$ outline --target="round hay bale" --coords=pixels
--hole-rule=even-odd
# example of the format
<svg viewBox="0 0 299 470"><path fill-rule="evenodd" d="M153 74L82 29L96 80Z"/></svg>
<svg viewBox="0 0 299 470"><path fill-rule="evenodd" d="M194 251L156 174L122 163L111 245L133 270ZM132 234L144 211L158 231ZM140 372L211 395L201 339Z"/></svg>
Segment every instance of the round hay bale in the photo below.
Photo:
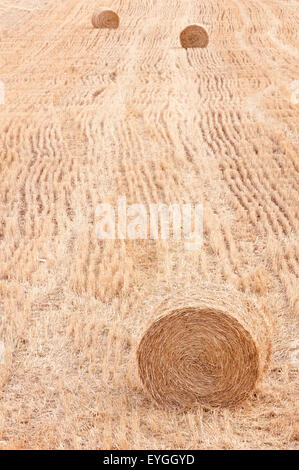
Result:
<svg viewBox="0 0 299 470"><path fill-rule="evenodd" d="M184 48L204 48L208 46L209 41L209 37L207 32L204 27L198 24L194 24L188 26L181 32L180 37L181 46Z"/></svg>
<svg viewBox="0 0 299 470"><path fill-rule="evenodd" d="M212 407L231 407L245 400L254 389L261 374L265 369L269 361L271 346L269 335L269 328L264 313L255 308L247 299L240 297L239 293L207 285L195 292L176 294L164 300L154 311L154 315L157 319L151 324L140 341L137 352L138 370L142 383L151 396L160 404L173 407L191 407L200 404Z"/></svg>
<svg viewBox="0 0 299 470"><path fill-rule="evenodd" d="M95 12L94 13L92 17L92 25L96 28L100 28L117 29L119 26L120 20L118 15L112 10L104 8L101 8Z"/></svg>

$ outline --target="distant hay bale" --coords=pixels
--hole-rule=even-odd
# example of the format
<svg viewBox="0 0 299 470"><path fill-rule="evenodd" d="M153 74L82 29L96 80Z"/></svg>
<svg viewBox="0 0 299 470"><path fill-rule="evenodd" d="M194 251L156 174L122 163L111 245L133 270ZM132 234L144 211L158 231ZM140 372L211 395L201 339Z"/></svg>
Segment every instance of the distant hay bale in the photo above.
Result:
<svg viewBox="0 0 299 470"><path fill-rule="evenodd" d="M94 13L92 17L92 25L96 28L102 28L115 29L119 27L120 19L119 21L119 16L113 11L109 9L104 8L100 8L95 12Z"/></svg>
<svg viewBox="0 0 299 470"><path fill-rule="evenodd" d="M188 26L181 32L180 37L181 46L184 48L204 48L208 46L209 41L209 37L207 32L204 27L198 24L194 24Z"/></svg>
<svg viewBox="0 0 299 470"><path fill-rule="evenodd" d="M186 408L201 404L213 407L231 407L245 400L253 390L261 374L265 369L269 361L271 346L269 335L269 329L264 313L255 308L237 293L205 284L193 292L172 295L163 301L154 311L155 320L148 328L139 344L137 352L138 370L142 383L152 397L160 404L166 406Z"/></svg>

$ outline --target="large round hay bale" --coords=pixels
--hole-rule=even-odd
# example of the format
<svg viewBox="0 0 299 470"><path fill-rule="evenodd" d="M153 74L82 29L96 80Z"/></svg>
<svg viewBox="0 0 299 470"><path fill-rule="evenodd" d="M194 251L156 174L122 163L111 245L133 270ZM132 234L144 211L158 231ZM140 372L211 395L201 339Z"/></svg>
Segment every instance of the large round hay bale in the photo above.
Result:
<svg viewBox="0 0 299 470"><path fill-rule="evenodd" d="M119 16L112 10L104 8L100 8L95 12L94 13L92 17L92 25L96 28L102 28L115 29L119 27L120 19L119 21Z"/></svg>
<svg viewBox="0 0 299 470"><path fill-rule="evenodd" d="M205 28L198 24L194 24L188 26L181 32L180 37L181 46L184 48L204 48L208 46L209 41L209 37L207 32Z"/></svg>
<svg viewBox="0 0 299 470"><path fill-rule="evenodd" d="M270 350L269 328L264 313L253 306L246 298L242 298L238 293L208 285L191 292L171 295L155 308L153 315L156 319L148 328L139 344L137 355L139 375L144 386L149 393L159 404L177 407L191 407L199 403L213 407L230 407L244 401L255 388L257 381L269 362Z"/></svg>

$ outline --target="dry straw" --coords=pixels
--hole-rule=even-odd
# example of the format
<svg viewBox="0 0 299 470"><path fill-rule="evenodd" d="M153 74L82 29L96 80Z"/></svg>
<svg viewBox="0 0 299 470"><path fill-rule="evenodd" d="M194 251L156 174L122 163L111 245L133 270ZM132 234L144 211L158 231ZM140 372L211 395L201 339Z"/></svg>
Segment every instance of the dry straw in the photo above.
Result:
<svg viewBox="0 0 299 470"><path fill-rule="evenodd" d="M180 37L181 46L184 48L204 48L208 46L209 41L209 37L207 32L204 27L198 24L194 24L188 26L181 32Z"/></svg>
<svg viewBox="0 0 299 470"><path fill-rule="evenodd" d="M119 27L120 19L119 21L119 16L113 11L109 9L103 8L101 8L95 12L94 13L92 17L92 25L96 28L102 28L115 29Z"/></svg>
<svg viewBox="0 0 299 470"><path fill-rule="evenodd" d="M252 305L248 299L235 292L226 289L205 284L188 293L177 293L171 295L155 308L153 314L156 319L149 327L139 344L137 355L139 374L144 386L150 394L159 404L178 407L191 407L199 403L214 407L229 407L244 401L254 389L258 380L268 364L271 350L268 324L264 313Z"/></svg>

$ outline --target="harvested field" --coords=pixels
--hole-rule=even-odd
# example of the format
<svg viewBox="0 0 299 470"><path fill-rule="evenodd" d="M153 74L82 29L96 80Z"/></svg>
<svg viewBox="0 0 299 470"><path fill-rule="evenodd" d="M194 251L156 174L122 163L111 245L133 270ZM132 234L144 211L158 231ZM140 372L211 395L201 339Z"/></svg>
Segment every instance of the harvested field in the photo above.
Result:
<svg viewBox="0 0 299 470"><path fill-rule="evenodd" d="M121 21L117 29L94 29L91 18L100 5L96 0L0 0L0 81L5 91L0 111L0 449L299 449L298 382L299 353L298 324L299 309L298 176L299 59L298 40L299 1L293 0L184 0L102 0L100 6L117 12ZM183 292L182 298L206 283L212 291L231 289L248 299L253 308L243 308L239 328L248 345L243 362L254 358L253 377L240 401L229 398L228 408L220 398L191 407L168 407L167 388L161 388L165 400L155 401L143 386L138 373L136 352L141 338L154 321L153 306L161 304L172 293ZM182 239L132 239L100 240L96 231L100 202L117 206L120 197L126 197L127 204L203 204L203 245L196 251L187 250ZM189 25L201 24L209 34L208 47L184 49L180 43L180 33ZM260 317L267 322L259 330ZM224 311L239 319L229 308ZM214 342L210 328L208 342Z"/></svg>

